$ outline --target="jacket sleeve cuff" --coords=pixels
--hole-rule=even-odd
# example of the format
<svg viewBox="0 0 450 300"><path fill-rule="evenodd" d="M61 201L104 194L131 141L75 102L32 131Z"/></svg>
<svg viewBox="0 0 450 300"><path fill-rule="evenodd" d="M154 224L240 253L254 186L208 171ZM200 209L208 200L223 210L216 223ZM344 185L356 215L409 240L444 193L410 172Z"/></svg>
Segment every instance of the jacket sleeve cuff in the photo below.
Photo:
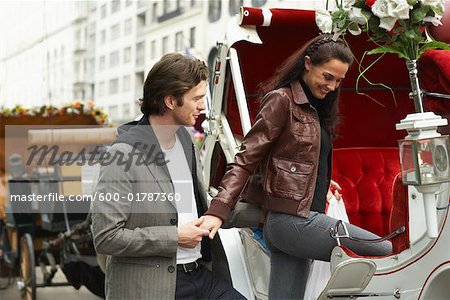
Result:
<svg viewBox="0 0 450 300"><path fill-rule="evenodd" d="M228 219L232 211L232 210L228 205L224 203L219 200L213 200L209 208L205 214L206 215L212 215L220 218L224 222Z"/></svg>

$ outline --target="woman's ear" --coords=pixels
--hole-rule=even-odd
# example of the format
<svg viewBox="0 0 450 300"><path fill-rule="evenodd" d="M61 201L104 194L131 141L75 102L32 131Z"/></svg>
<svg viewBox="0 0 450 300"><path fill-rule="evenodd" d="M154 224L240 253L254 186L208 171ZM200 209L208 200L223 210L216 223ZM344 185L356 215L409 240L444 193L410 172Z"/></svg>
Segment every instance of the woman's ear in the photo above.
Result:
<svg viewBox="0 0 450 300"><path fill-rule="evenodd" d="M311 58L309 56L305 56L304 59L304 66L306 71L309 71L311 66Z"/></svg>
<svg viewBox="0 0 450 300"><path fill-rule="evenodd" d="M174 97L171 95L166 95L164 98L164 102L166 107L170 110L173 110L175 105L176 105L176 101L175 97Z"/></svg>

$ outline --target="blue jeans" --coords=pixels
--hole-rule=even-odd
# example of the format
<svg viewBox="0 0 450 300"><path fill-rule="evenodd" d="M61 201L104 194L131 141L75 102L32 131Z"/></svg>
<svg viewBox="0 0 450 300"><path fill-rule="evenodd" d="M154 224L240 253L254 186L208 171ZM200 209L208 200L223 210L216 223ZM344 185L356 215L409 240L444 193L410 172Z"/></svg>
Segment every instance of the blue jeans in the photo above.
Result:
<svg viewBox="0 0 450 300"><path fill-rule="evenodd" d="M331 253L333 249L337 244L336 240L330 236L330 228L334 227L338 220L321 213L311 212L308 218L304 218L281 213L269 212L264 227L264 238L271 255L271 270L269 288L269 299L303 299L312 259L326 261L330 261ZM342 244L357 254L365 256L384 256L392 253L392 244L387 241L376 243L353 242L348 239L341 239ZM351 236L368 239L379 238L375 234L350 224L346 224Z"/></svg>

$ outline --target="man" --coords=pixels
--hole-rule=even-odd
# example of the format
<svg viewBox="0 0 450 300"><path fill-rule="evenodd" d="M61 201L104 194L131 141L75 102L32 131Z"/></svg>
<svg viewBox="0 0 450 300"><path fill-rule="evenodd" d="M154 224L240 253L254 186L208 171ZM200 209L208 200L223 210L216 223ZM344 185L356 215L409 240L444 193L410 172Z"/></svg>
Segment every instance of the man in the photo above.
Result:
<svg viewBox="0 0 450 300"><path fill-rule="evenodd" d="M201 227L205 217L200 217L206 210L206 197L196 152L191 136L184 126L193 126L200 113L205 107L204 101L206 90L207 68L200 60L180 54L166 54L150 71L145 82L141 110L145 116L139 121L119 128L119 135L104 157L92 207L92 229L97 253L108 255L106 265L106 299L245 299L231 285L202 266L203 262L211 259L211 249L221 249L217 238L210 242L208 238L210 231ZM257 223L258 213L250 213L253 223Z"/></svg>

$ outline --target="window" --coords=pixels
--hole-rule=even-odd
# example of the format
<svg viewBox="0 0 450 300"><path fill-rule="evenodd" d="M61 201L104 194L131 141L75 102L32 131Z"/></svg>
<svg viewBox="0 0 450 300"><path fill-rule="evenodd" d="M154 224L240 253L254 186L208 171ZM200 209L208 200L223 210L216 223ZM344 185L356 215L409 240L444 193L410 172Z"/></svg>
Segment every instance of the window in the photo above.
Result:
<svg viewBox="0 0 450 300"><path fill-rule="evenodd" d="M154 4L153 2L152 9L152 16L151 21L152 23L156 23L157 22L158 12L158 4L156 1Z"/></svg>
<svg viewBox="0 0 450 300"><path fill-rule="evenodd" d="M126 20L124 24L124 35L126 36L132 33L132 22L131 18L130 18Z"/></svg>
<svg viewBox="0 0 450 300"><path fill-rule="evenodd" d="M97 3L94 1L89 1L88 3L88 7L89 11L95 11L96 9Z"/></svg>
<svg viewBox="0 0 450 300"><path fill-rule="evenodd" d="M119 114L118 105L110 105L108 109L108 113L109 117L113 120L117 119Z"/></svg>
<svg viewBox="0 0 450 300"><path fill-rule="evenodd" d="M119 87L119 79L117 78L113 79L112 78L109 82L109 95L118 93Z"/></svg>
<svg viewBox="0 0 450 300"><path fill-rule="evenodd" d="M139 66L143 66L145 62L145 46L144 42L139 42L141 43L136 44L136 65Z"/></svg>
<svg viewBox="0 0 450 300"><path fill-rule="evenodd" d="M91 80L94 75L95 71L95 60L94 58L90 58L88 62L87 73L91 78Z"/></svg>
<svg viewBox="0 0 450 300"><path fill-rule="evenodd" d="M97 23L93 22L89 24L88 27L88 31L91 33L95 32L96 28L96 24Z"/></svg>
<svg viewBox="0 0 450 300"><path fill-rule="evenodd" d="M159 23L160 22L164 22L165 21L181 15L185 10L184 8L186 0L163 0L162 5L163 5L162 10L162 14L157 18Z"/></svg>
<svg viewBox="0 0 450 300"><path fill-rule="evenodd" d="M163 37L162 42L162 55L166 54L168 51L168 36L164 36L166 37Z"/></svg>
<svg viewBox="0 0 450 300"><path fill-rule="evenodd" d="M76 45L79 45L81 41L81 31L79 30L78 29L75 33L75 41Z"/></svg>
<svg viewBox="0 0 450 300"><path fill-rule="evenodd" d="M233 16L239 13L240 7L243 6L243 0L229 0L229 12L230 16Z"/></svg>
<svg viewBox="0 0 450 300"><path fill-rule="evenodd" d="M208 18L210 22L214 22L219 20L221 15L221 0L210 0L208 3Z"/></svg>
<svg viewBox="0 0 450 300"><path fill-rule="evenodd" d="M79 79L80 73L79 75L80 69L80 61L76 60L78 61L74 61L74 68L75 78L78 79Z"/></svg>
<svg viewBox="0 0 450 300"><path fill-rule="evenodd" d="M131 47L126 47L125 49L124 47L123 58L123 62L125 63L129 63L131 60Z"/></svg>
<svg viewBox="0 0 450 300"><path fill-rule="evenodd" d="M90 48L94 48L95 46L95 37L96 39L95 33L93 33L89 35L89 38L88 45Z"/></svg>
<svg viewBox="0 0 450 300"><path fill-rule="evenodd" d="M126 103L128 104L123 104L123 118L127 118L131 117L130 112L131 114L131 110L130 108L131 104Z"/></svg>
<svg viewBox="0 0 450 300"><path fill-rule="evenodd" d="M120 9L120 0L113 0L111 3L111 12L112 14L116 12Z"/></svg>
<svg viewBox="0 0 450 300"><path fill-rule="evenodd" d="M119 39L120 33L120 24L118 23L112 26L111 27L111 41L116 40L118 37Z"/></svg>
<svg viewBox="0 0 450 300"><path fill-rule="evenodd" d="M104 55L100 57L99 62L99 70L103 70L105 69L106 59Z"/></svg>
<svg viewBox="0 0 450 300"><path fill-rule="evenodd" d="M163 0L163 13L166 14L176 9L176 6L178 1L168 0Z"/></svg>
<svg viewBox="0 0 450 300"><path fill-rule="evenodd" d="M183 49L183 32L180 31L175 34L175 52L181 52Z"/></svg>
<svg viewBox="0 0 450 300"><path fill-rule="evenodd" d="M107 11L106 4L103 4L101 7L101 19L105 18L107 14Z"/></svg>
<svg viewBox="0 0 450 300"><path fill-rule="evenodd" d="M146 14L144 13L137 15L137 31L138 35L145 33L146 21Z"/></svg>
<svg viewBox="0 0 450 300"><path fill-rule="evenodd" d="M106 40L106 30L102 30L100 33L100 44L105 44Z"/></svg>
<svg viewBox="0 0 450 300"><path fill-rule="evenodd" d="M252 6L255 7L260 7L266 4L267 0L252 0Z"/></svg>
<svg viewBox="0 0 450 300"><path fill-rule="evenodd" d="M190 27L189 36L189 46L191 49L195 48L196 41L195 36L196 38L196 27L192 27L191 29Z"/></svg>
<svg viewBox="0 0 450 300"><path fill-rule="evenodd" d="M150 55L152 60L156 58L157 54L156 56L156 42L154 39L151 43L151 51Z"/></svg>
<svg viewBox="0 0 450 300"><path fill-rule="evenodd" d="M119 63L119 52L117 51L113 51L115 52L110 53L110 67L114 67L118 65Z"/></svg>
<svg viewBox="0 0 450 300"><path fill-rule="evenodd" d="M126 5L125 3L126 7L127 7L131 5L133 1L134 0L126 0Z"/></svg>
<svg viewBox="0 0 450 300"><path fill-rule="evenodd" d="M99 85L98 92L98 96L104 96L105 94L105 82L100 82Z"/></svg>
<svg viewBox="0 0 450 300"><path fill-rule="evenodd" d="M129 91L130 91L131 87L131 79L130 75L125 75L123 78L123 90L124 92Z"/></svg>

